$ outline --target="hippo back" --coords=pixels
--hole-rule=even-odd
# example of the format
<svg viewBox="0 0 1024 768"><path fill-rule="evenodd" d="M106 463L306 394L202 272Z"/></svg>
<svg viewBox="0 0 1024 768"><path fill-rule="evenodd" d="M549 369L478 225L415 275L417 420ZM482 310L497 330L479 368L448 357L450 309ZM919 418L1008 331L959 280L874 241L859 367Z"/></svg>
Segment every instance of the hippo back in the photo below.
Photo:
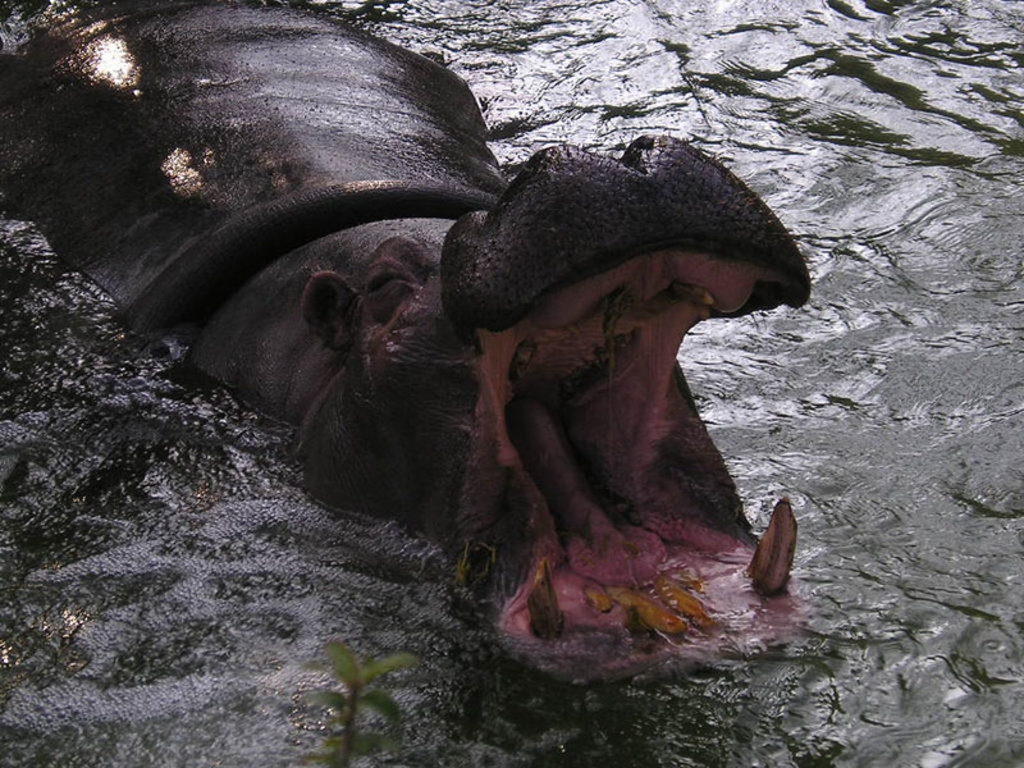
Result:
<svg viewBox="0 0 1024 768"><path fill-rule="evenodd" d="M454 188L497 192L504 184L485 142L485 127L474 99L460 78L431 61L346 26L299 11L201 3L139 3L79 20L31 43L17 55L0 57L0 188L7 213L35 220L60 256L95 279L123 307L130 307L156 277L218 229L248 210L347 181L382 179L431 182Z"/></svg>

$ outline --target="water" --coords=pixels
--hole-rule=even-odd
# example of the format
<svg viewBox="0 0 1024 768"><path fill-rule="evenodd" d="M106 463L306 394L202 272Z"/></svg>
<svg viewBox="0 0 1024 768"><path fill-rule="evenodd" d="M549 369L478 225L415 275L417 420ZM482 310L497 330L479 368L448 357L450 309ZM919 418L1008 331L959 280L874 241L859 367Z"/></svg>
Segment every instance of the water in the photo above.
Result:
<svg viewBox="0 0 1024 768"><path fill-rule="evenodd" d="M1024 766L1024 603L1023 599L1024 223L1024 5L1013 2L730 2L312 2L315 12L340 16L449 63L482 99L500 160L512 167L549 142L567 141L604 151L619 150L639 133L672 132L721 157L780 213L809 257L816 288L808 308L708 325L688 339L680 358L757 527L765 525L772 498L790 493L801 524L795 588L811 612L806 636L748 659L721 660L682 679L580 686L557 683L500 654L450 590L448 568L431 547L387 525L334 518L302 495L287 451L288 433L187 371L174 344L147 348L123 333L109 304L87 281L62 269L29 225L6 220L0 227L0 723L0 762L12 765L295 765L322 739L323 714L302 695L329 685L328 677L307 667L328 639L342 639L369 655L411 650L424 662L387 683L405 712L399 750L372 764L423 766ZM2 31L5 42L26 34L17 20Z"/></svg>

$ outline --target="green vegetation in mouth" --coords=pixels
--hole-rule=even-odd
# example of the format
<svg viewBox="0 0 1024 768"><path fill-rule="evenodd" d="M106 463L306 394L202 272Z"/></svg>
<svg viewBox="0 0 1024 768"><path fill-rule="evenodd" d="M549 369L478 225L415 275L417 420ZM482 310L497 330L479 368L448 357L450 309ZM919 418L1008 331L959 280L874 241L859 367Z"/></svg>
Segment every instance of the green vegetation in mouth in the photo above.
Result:
<svg viewBox="0 0 1024 768"><path fill-rule="evenodd" d="M515 382L524 374L529 364L537 350L537 343L531 340L525 340L518 345L513 355L513 358L510 364L508 376L510 381Z"/></svg>
<svg viewBox="0 0 1024 768"><path fill-rule="evenodd" d="M602 301L603 309L602 330L604 338L604 349L609 377L613 376L615 368L616 338L615 329L618 322L630 309L634 303L633 295L625 288L621 288L612 292Z"/></svg>
<svg viewBox="0 0 1024 768"><path fill-rule="evenodd" d="M493 567L497 560L497 546L483 542L471 542L467 540L464 545L463 553L456 565L454 583L458 586L466 586L470 584L480 584L487 580Z"/></svg>

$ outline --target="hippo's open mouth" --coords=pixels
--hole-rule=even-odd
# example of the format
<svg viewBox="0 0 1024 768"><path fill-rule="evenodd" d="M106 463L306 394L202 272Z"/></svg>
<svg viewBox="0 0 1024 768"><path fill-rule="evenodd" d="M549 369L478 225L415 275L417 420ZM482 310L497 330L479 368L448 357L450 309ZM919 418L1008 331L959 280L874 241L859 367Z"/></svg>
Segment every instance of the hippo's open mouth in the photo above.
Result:
<svg viewBox="0 0 1024 768"><path fill-rule="evenodd" d="M809 297L810 276L792 237L767 206L723 165L686 143L663 137L640 137L616 160L569 147L556 147L535 154L490 211L465 215L447 234L440 263L444 309L457 327L474 329L480 351L477 420L510 479L507 497L526 509L527 571L517 572L513 597L503 605L500 621L505 637L531 645L524 650L536 661L552 648L563 673L564 661L594 659L618 658L635 667L633 651L667 650L700 637L757 637L750 624L765 626L762 597L783 591L790 572L796 528L788 501L779 502L757 550L731 477L698 415L676 358L684 337L695 324L711 316L736 316L786 303L797 307Z"/></svg>
<svg viewBox="0 0 1024 768"><path fill-rule="evenodd" d="M597 633L632 647L642 638L646 649L657 634L673 645L688 636L713 634L719 613L746 610L751 599L760 601L745 576L754 544L733 483L677 373L676 356L686 332L713 313L732 313L746 304L753 294L787 279L776 271L746 262L679 250L662 250L634 258L606 272L544 297L520 322L500 333L481 331L485 408L500 416L500 463L513 469L533 508L531 571L504 609L500 624L513 636L547 641ZM792 561L795 527L788 503L779 505L750 576L761 594L776 593L784 588Z"/></svg>

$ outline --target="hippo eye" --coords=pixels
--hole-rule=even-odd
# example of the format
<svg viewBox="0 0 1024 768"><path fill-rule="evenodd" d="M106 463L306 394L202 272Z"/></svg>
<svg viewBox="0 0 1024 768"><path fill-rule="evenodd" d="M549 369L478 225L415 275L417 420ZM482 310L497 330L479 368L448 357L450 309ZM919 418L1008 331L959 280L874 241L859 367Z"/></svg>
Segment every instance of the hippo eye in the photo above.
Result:
<svg viewBox="0 0 1024 768"><path fill-rule="evenodd" d="M375 322L382 325L388 323L402 306L415 292L418 286L412 283L407 275L388 270L375 274L368 283L364 300L364 305Z"/></svg>
<svg viewBox="0 0 1024 768"><path fill-rule="evenodd" d="M412 295L422 287L432 270L432 262L423 245L406 237L393 237L382 243L374 252L374 259L369 268L364 299L364 304L374 321L382 325L388 324Z"/></svg>
<svg viewBox="0 0 1024 768"><path fill-rule="evenodd" d="M367 285L367 292L372 293L386 288L388 284L397 281L408 284L408 279L406 275L392 271L379 272L370 279Z"/></svg>

